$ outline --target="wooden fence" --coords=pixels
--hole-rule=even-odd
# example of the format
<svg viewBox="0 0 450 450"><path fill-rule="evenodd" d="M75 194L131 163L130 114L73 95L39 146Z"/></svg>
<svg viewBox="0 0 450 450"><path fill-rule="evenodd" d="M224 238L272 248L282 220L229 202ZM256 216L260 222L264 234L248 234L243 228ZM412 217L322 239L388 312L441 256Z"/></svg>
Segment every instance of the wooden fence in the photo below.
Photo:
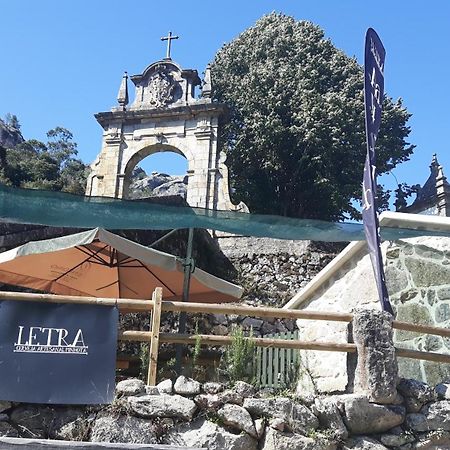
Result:
<svg viewBox="0 0 450 450"><path fill-rule="evenodd" d="M282 388L287 388L295 378L298 368L300 360L299 350L291 348L274 348L270 347L266 348L260 347L256 347L256 383L259 387ZM293 332L289 332L270 334L265 334L265 338L288 340L298 341L299 334L297 330Z"/></svg>
<svg viewBox="0 0 450 450"><path fill-rule="evenodd" d="M101 298L66 296L47 294L37 294L10 292L0 292L0 300L33 301L38 301L50 303L71 303L116 306L124 313L137 312L152 312L152 331L124 331L119 334L119 339L125 341L150 342L150 358L147 382L150 386L156 384L156 374L159 343L169 343L194 345L199 338L203 345L231 345L232 337L228 336L206 335L194 335L170 333L160 333L160 321L162 312L176 312L243 315L262 318L267 317L283 319L285 318L350 323L353 319L353 314L349 313L322 312L262 307L253 307L237 305L221 304L188 303L167 301L162 301L162 288L157 288L154 292L151 300ZM356 353L356 345L352 343L318 342L272 338L255 338L253 338L256 347L295 349ZM393 320L393 328L401 330L446 337L450 337L450 329L398 321ZM450 355L437 353L396 348L397 356L445 363L450 363Z"/></svg>

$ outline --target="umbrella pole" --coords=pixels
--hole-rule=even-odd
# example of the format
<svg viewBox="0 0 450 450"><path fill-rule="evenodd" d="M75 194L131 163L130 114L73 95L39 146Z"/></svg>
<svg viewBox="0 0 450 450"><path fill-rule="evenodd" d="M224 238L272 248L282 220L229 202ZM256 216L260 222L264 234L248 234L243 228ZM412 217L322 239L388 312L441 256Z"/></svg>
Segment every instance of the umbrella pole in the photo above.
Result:
<svg viewBox="0 0 450 450"><path fill-rule="evenodd" d="M184 263L184 276L183 289L182 302L189 302L189 295L190 285L192 266L192 253L193 243L194 229L189 227L187 248L186 257ZM176 344L176 361L175 370L177 375L181 375L182 366L183 350L183 344ZM179 330L177 331L181 334L184 334L186 329L186 312L181 312L179 318Z"/></svg>

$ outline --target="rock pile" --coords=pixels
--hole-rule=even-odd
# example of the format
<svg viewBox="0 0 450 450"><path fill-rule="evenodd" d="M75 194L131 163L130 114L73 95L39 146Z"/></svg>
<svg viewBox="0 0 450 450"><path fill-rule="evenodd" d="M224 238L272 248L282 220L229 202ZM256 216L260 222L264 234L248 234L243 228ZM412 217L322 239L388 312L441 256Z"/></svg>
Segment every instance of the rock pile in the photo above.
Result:
<svg viewBox="0 0 450 450"><path fill-rule="evenodd" d="M115 402L107 407L71 407L17 404L0 401L0 436L13 436L99 442L120 442L150 444L158 443L206 448L212 450L347 450L352 449L393 450L450 449L450 384L440 384L434 389L423 383L413 380L401 380L398 388L399 394L392 404L377 404L360 394L348 394L316 398L304 405L296 396L276 396L265 390L258 391L251 385L240 381L231 387L211 382L202 384L182 376L175 381L165 380L155 387L144 386L144 382L134 379L118 382Z"/></svg>

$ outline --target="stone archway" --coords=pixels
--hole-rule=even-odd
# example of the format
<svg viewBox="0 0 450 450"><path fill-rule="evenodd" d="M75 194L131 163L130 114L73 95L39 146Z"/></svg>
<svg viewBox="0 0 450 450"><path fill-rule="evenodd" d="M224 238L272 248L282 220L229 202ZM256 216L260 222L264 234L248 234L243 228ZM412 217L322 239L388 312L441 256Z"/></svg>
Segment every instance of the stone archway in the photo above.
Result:
<svg viewBox="0 0 450 450"><path fill-rule="evenodd" d="M144 159L157 153L164 153L168 152L179 155L185 159L188 165L188 159L184 153L178 149L174 147L167 145L162 145L156 144L154 145L146 146L136 152L130 157L122 162L124 178L123 180L122 197L125 198L129 198L129 192L130 184L132 180L132 173L135 167L141 163Z"/></svg>
<svg viewBox="0 0 450 450"><path fill-rule="evenodd" d="M206 70L201 98L195 98L195 87L201 83L196 70L183 70L169 58L148 66L143 74L130 77L136 87L134 102L128 107L128 99L127 74L123 79L118 98L119 106L108 112L97 113L95 117L104 129L102 150L91 166L92 171L88 179L86 195L122 198L126 192L130 168L146 156L158 151L171 151L183 155L188 161L188 176L187 201L190 206L211 209L248 211L246 204L233 205L230 199L228 184L228 172L225 162L225 154L218 151L218 131L221 119L226 111L226 105L212 102L209 69Z"/></svg>

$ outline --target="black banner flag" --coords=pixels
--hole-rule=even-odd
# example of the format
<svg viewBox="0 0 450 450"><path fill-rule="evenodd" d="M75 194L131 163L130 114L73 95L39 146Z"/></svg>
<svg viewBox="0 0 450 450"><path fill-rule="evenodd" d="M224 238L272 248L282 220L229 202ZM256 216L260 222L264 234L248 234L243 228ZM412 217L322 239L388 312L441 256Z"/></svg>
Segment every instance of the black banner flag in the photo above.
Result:
<svg viewBox="0 0 450 450"><path fill-rule="evenodd" d="M118 311L115 307L73 304L46 304L34 302L0 301L0 399L21 402L61 404L99 404L110 403L114 398L118 318Z"/></svg>
<svg viewBox="0 0 450 450"><path fill-rule="evenodd" d="M376 161L375 146L381 121L382 105L384 90L384 74L385 50L380 39L375 31L369 27L366 34L365 49L364 78L365 118L366 128L367 150L363 179L363 209L362 213L364 229L370 256L375 276L378 293L382 309L393 314L386 286L380 243L379 225L377 212L376 197L377 186L376 181Z"/></svg>

